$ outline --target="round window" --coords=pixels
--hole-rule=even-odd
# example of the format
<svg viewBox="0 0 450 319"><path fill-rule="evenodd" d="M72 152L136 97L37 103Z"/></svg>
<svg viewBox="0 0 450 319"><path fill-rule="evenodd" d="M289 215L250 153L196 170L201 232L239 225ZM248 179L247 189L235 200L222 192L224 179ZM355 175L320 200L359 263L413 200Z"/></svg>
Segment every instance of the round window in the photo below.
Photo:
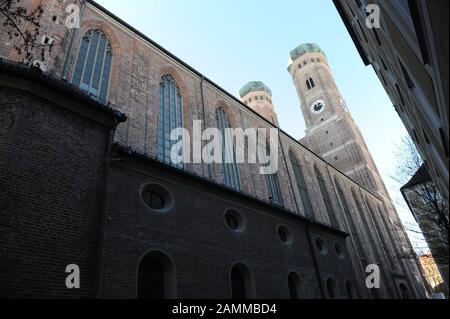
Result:
<svg viewBox="0 0 450 319"><path fill-rule="evenodd" d="M246 225L245 219L244 218L242 214L237 211L233 209L229 209L225 211L224 218L226 224L229 229L236 232L240 232L244 230Z"/></svg>
<svg viewBox="0 0 450 319"><path fill-rule="evenodd" d="M335 249L336 254L341 258L345 257L344 256L344 252L341 245L338 243L336 243L334 247Z"/></svg>
<svg viewBox="0 0 450 319"><path fill-rule="evenodd" d="M237 230L239 228L239 224L238 219L234 216L230 214L226 214L225 218L226 220L227 225L233 230Z"/></svg>
<svg viewBox="0 0 450 319"><path fill-rule="evenodd" d="M144 191L142 194L142 198L146 205L153 209L159 210L164 208L165 201L163 197L160 194L153 191Z"/></svg>
<svg viewBox="0 0 450 319"><path fill-rule="evenodd" d="M326 244L323 239L319 238L316 238L315 243L317 249L320 253L325 254L327 253L327 249Z"/></svg>
<svg viewBox="0 0 450 319"><path fill-rule="evenodd" d="M164 213L168 211L173 207L174 203L173 199L170 193L163 187L157 184L145 184L141 189L141 199L146 206L153 211L161 213Z"/></svg>
<svg viewBox="0 0 450 319"><path fill-rule="evenodd" d="M279 226L278 229L278 235L281 241L286 244L291 244L293 240L292 236L289 230L284 226Z"/></svg>

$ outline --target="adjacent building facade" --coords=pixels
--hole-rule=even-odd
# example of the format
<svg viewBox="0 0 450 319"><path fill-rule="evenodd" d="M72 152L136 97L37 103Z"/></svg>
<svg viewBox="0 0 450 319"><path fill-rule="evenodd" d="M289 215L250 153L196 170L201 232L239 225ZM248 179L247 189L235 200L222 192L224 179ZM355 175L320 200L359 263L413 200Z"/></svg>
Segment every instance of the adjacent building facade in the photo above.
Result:
<svg viewBox="0 0 450 319"><path fill-rule="evenodd" d="M448 287L449 269L449 249L448 234L449 216L447 203L445 202L432 181L424 164L416 173L407 184L402 187L401 191L428 244L437 266L447 287Z"/></svg>
<svg viewBox="0 0 450 319"><path fill-rule="evenodd" d="M397 1L371 0L333 0L365 64L371 65L380 79L394 106L426 164L430 176L447 201L449 197L449 125L448 66L449 47L448 43L449 29L449 2L444 0L401 0Z"/></svg>
<svg viewBox="0 0 450 319"><path fill-rule="evenodd" d="M425 274L426 279L431 289L436 293L448 294L448 289L443 281L441 274L438 268L432 255L430 254L423 254L419 259Z"/></svg>
<svg viewBox="0 0 450 319"><path fill-rule="evenodd" d="M92 1L75 2L81 13L80 28L68 29L65 25L67 3L62 1L44 0L41 36L52 39L54 46L38 64L53 76L77 88L98 102L97 109L107 102L109 108L126 115L127 121L117 114L107 121L100 121L82 99L75 103L60 98L69 92L63 91L49 102L50 97L18 80L24 75L4 67L6 76L2 81L2 116L6 119L0 132L6 169L2 173L2 214L10 223L1 240L6 244L1 296L27 296L133 298L137 297L196 298L424 298L425 286L416 258L403 258L413 252L403 228L397 227L399 219L388 197L370 154L335 85L325 56L317 45L307 44L299 47L291 57L293 63L308 59L308 65L301 69L293 64L290 71L302 101L303 112L309 128L304 146L279 128L270 89L261 82L251 82L241 90L239 100L106 10ZM278 171L270 175L260 175L258 163L191 163L173 164L170 155L170 131L184 126L192 135L199 120L204 128L276 128L279 133ZM80 256L80 263L88 270L89 284L79 291L68 291L53 274L68 264L75 263L74 255L61 253L71 246ZM371 264L381 266L381 289L367 289L365 268ZM22 60L8 38L2 31L0 55L9 60ZM84 184L79 190L74 188L73 174L84 174L88 166L90 176L79 175ZM335 148L332 144L338 126L346 132ZM39 173L22 170L19 177L13 174L31 162ZM59 248L49 244L60 236L64 238ZM56 169L45 179L50 162ZM78 205L87 200L93 204L88 209ZM34 185L46 184L36 196ZM38 135L35 140L26 137L27 131ZM42 1L27 1L25 5L36 6ZM24 134L18 150L15 140ZM39 113L26 105L39 105ZM32 252L23 250L24 244L34 248ZM16 104L21 95L29 100ZM20 243L21 233L30 235ZM63 199L66 192L77 196ZM67 221L72 227L60 229ZM30 281L35 290L26 290ZM61 129L58 119L67 124ZM36 198L32 201L22 201L27 197ZM25 254L33 255L28 263ZM14 163L11 158L24 158ZM58 190L51 186L58 181ZM41 198L53 198L43 203ZM26 222L18 222L16 215Z"/></svg>

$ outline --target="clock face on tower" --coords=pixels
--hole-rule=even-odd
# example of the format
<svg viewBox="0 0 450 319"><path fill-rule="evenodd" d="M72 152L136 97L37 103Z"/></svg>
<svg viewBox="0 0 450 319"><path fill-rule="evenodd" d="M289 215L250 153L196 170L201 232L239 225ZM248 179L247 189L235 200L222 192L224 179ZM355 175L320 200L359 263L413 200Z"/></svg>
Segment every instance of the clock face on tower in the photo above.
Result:
<svg viewBox="0 0 450 319"><path fill-rule="evenodd" d="M326 105L325 101L321 100L316 100L311 106L311 111L315 114L319 114L323 112L326 106Z"/></svg>

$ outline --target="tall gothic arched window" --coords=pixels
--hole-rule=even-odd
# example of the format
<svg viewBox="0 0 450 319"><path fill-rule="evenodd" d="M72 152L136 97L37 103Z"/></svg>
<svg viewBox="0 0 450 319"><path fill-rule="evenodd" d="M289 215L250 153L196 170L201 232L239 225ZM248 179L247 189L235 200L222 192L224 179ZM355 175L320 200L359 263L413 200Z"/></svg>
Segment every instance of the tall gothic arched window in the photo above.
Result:
<svg viewBox="0 0 450 319"><path fill-rule="evenodd" d="M178 141L171 141L170 136L172 131L177 128L182 128L183 123L182 104L182 99L181 92L174 78L170 75L165 75L161 78L160 85L159 107L158 118L158 158L159 160L182 169L184 168L184 163L174 163L171 158L171 152L172 148ZM182 156L183 150L181 149L178 155Z"/></svg>
<svg viewBox="0 0 450 319"><path fill-rule="evenodd" d="M234 143L231 139L233 135L227 134L226 129L230 128L229 120L226 114L224 109L221 107L216 110L216 120L218 129L221 131L222 137L222 173L224 177L224 181L226 186L240 192L241 188L238 167L236 163L236 153ZM226 138L228 135L229 139Z"/></svg>
<svg viewBox="0 0 450 319"><path fill-rule="evenodd" d="M277 172L269 174L265 174L266 181L268 189L269 195L269 201L273 204L279 206L283 206L283 200L279 182ZM263 162L272 164L271 161L272 161L271 156L278 156L275 154L271 154L269 142L266 142L264 135L258 134L258 144L259 154Z"/></svg>
<svg viewBox="0 0 450 319"><path fill-rule="evenodd" d="M376 260L371 263L380 263L381 261L380 255L374 241L373 234L370 229L368 223L366 216L358 195L357 194L354 188L352 188L351 191L353 199L356 205L357 211L359 215L362 222L363 230L364 233L367 234L367 237L369 241L369 245L372 249ZM372 295L375 299L379 299L380 297L379 293L377 289L372 289L370 290ZM367 265L367 261L364 261L364 267L368 266Z"/></svg>
<svg viewBox="0 0 450 319"><path fill-rule="evenodd" d="M310 90L315 87L315 83L313 79L309 77L306 79L306 83L308 90Z"/></svg>
<svg viewBox="0 0 450 319"><path fill-rule="evenodd" d="M344 210L344 214L347 218L349 225L351 234L356 246L357 251L360 257L366 259L365 255L361 241L357 231L356 225L348 204L348 202L340 184L338 180L335 177L335 182L337 189L338 194L342 204Z"/></svg>
<svg viewBox="0 0 450 319"><path fill-rule="evenodd" d="M315 174L318 182L320 191L326 208L327 213L330 219L332 225L336 227L339 227L339 225L333 208L332 205L329 193L324 179L322 174L316 165L314 165Z"/></svg>
<svg viewBox="0 0 450 319"><path fill-rule="evenodd" d="M366 233L369 240L371 246L374 251L375 255L378 260L378 262L381 262L378 250L376 246L375 241L373 237L373 233L370 228L365 212L363 208L360 200L354 189L352 187L352 193L359 215L360 215L365 234Z"/></svg>
<svg viewBox="0 0 450 319"><path fill-rule="evenodd" d="M305 179L301 165L300 165L296 156L291 149L289 153L290 160L292 165L296 181L297 186L300 194L303 207L306 214L309 218L314 218L314 215L312 206Z"/></svg>
<svg viewBox="0 0 450 319"><path fill-rule="evenodd" d="M274 204L281 206L283 205L283 201L280 188L278 177L276 173L272 173L274 174L267 174L266 176L266 180L269 190L269 200Z"/></svg>
<svg viewBox="0 0 450 319"><path fill-rule="evenodd" d="M78 55L72 80L72 83L78 86L83 90L87 92L101 102L106 104L108 94L111 68L113 55L110 42L107 37L102 31L95 29L86 32L83 36L78 54Z"/></svg>
<svg viewBox="0 0 450 319"><path fill-rule="evenodd" d="M376 236L378 240L378 243L382 244L385 243L384 245L387 250L386 252L386 249L382 249L382 253L389 269L393 269L392 263L392 259L389 257L395 257L393 256L387 256L387 252L391 253L390 252L390 247L388 242L384 240L385 238L381 237L385 234L383 231L382 226L380 223L379 218L376 214L377 212L374 208L370 200L366 197L366 200L367 206L369 210L369 219L371 222L372 228L373 226L376 231Z"/></svg>
<svg viewBox="0 0 450 319"><path fill-rule="evenodd" d="M396 255L396 250L395 246L392 246L396 241L394 238L395 238L394 234L391 232L393 231L391 227L394 226L386 221L386 217L384 213L384 209L382 207L380 203L378 206L378 211L381 222L388 235L389 241L391 244L391 254L394 256ZM396 260L392 259L393 264L392 264L394 271L398 271L398 265Z"/></svg>

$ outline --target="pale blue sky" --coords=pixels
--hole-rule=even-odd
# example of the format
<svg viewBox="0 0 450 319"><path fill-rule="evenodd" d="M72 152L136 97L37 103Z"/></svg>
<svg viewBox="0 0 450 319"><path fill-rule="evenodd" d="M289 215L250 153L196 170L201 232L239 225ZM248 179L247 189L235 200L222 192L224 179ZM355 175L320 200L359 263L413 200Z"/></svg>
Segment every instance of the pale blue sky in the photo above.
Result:
<svg viewBox="0 0 450 319"><path fill-rule="evenodd" d="M319 44L326 53L337 84L363 134L394 201L402 198L397 186L390 177L395 171L394 145L407 133L382 86L371 67L365 67L331 0L257 0L134 0L130 1L116 0L96 0L102 5L231 93L237 96L240 88L249 81L258 80L267 84L273 90L273 99L279 119L281 127L295 138L303 138L305 127L296 90L286 69L289 52L303 42L314 42ZM404 208L398 207L402 220L413 221L411 214ZM412 238L413 244L418 240Z"/></svg>

